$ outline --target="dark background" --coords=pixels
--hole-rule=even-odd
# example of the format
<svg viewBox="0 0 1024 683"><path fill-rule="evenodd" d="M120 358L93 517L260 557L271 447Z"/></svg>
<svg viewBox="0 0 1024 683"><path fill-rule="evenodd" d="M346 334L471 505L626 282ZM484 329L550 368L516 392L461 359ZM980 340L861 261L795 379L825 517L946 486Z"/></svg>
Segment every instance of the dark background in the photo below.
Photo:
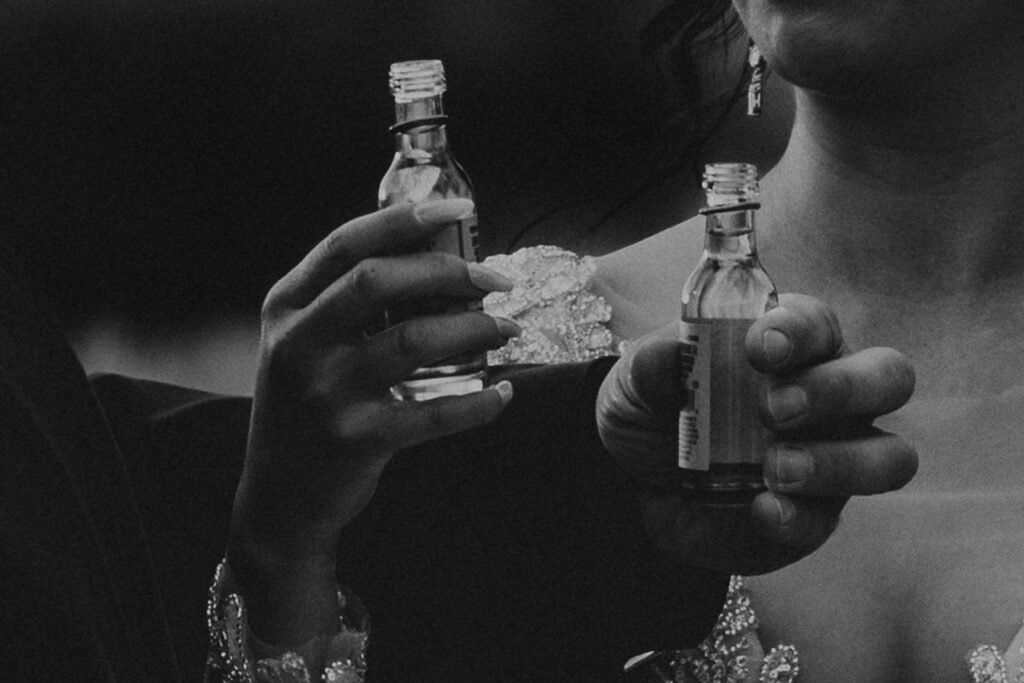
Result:
<svg viewBox="0 0 1024 683"><path fill-rule="evenodd" d="M446 100L453 149L476 184L485 254L509 249L513 235L540 219L518 244L556 243L596 254L667 226L659 214L690 179L675 178L587 234L585 229L637 189L667 148L658 135L666 113L652 65L641 56L634 34L646 14L641 5L531 0L376 0L372 2L239 0L20 0L0 6L0 263L48 295L68 329L109 314L139 325L177 325L237 314L256 315L265 291L334 226L374 208L377 182L391 159L393 105L385 82L390 61L438 57L447 63L449 90Z"/></svg>

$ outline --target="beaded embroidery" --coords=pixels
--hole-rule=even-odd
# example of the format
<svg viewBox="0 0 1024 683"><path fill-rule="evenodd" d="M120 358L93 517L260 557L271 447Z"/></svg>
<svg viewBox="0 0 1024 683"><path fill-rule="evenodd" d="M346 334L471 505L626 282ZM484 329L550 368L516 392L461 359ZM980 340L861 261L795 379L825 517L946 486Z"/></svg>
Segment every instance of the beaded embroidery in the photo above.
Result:
<svg viewBox="0 0 1024 683"><path fill-rule="evenodd" d="M588 288L595 269L594 260L551 246L536 246L485 259L484 264L516 282L512 292L488 294L483 303L488 314L515 319L523 328L522 335L489 356L489 363L556 363L581 361L618 353L624 341L616 339L605 325L611 319L611 307ZM757 632L759 624L741 577L732 576L726 601L711 633L698 647L665 654L675 683L795 683L799 674L799 652L791 645L777 645L765 655ZM245 609L240 597L232 593L222 599L218 591L224 565L220 565L210 591L207 614L211 642L210 663L226 683L249 683L255 681L309 682L304 659L291 651L275 659L263 659L253 664L246 644ZM1004 655L993 645L979 645L965 656L973 683L1024 683L1024 627ZM364 683L366 634L343 626L343 633L358 640L357 656L336 658L324 668L323 680L329 683ZM660 673L650 680L666 680ZM338 597L344 607L344 594ZM638 662L653 661L637 657ZM255 679L247 672L255 670Z"/></svg>
<svg viewBox="0 0 1024 683"><path fill-rule="evenodd" d="M971 674L973 683L1024 683L1024 629L1022 627L1005 653L1001 653L997 647L990 645L980 645L972 649L966 656L967 663Z"/></svg>
<svg viewBox="0 0 1024 683"><path fill-rule="evenodd" d="M297 652L287 651L277 656L254 660L250 646L256 640L248 631L245 604L239 594L231 593L225 595L226 565L223 561L218 567L208 593L207 610L207 625L210 643L208 658L208 670L217 674L212 680L227 683L310 683L314 680L329 683L363 683L365 674L365 650L367 642L367 619L364 609L357 599L350 602L344 590L338 591L338 607L340 631L337 635L317 639L298 649L304 650L310 647L321 652L326 663L321 677L311 678L305 659Z"/></svg>
<svg viewBox="0 0 1024 683"><path fill-rule="evenodd" d="M615 339L606 326L611 317L611 308L604 299L589 290L590 281L595 271L594 258L580 256L553 246L539 246L519 250L511 255L490 257L483 263L510 278L516 285L511 292L490 294L484 301L485 310L490 314L513 318L523 327L522 336L488 357L490 363L554 363L579 361L617 353L622 342ZM765 656L757 634L757 620L740 576L731 579L726 601L711 634L698 648L672 653L669 666L677 682L716 683L793 683L799 672L797 650L791 646L778 646Z"/></svg>
<svg viewBox="0 0 1024 683"><path fill-rule="evenodd" d="M725 604L709 636L696 648L678 652L674 664L676 683L793 683L799 674L799 656L795 647L788 645L776 646L765 656L757 633L758 621L741 577L732 576Z"/></svg>

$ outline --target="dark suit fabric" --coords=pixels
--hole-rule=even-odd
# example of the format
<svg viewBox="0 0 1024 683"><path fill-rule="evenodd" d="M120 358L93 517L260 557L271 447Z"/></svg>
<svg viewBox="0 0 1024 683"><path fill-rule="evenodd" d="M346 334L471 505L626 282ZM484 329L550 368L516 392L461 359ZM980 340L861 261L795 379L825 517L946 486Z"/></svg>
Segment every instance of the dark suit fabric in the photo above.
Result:
<svg viewBox="0 0 1024 683"><path fill-rule="evenodd" d="M387 470L372 504L343 534L339 577L363 596L373 620L368 681L543 681L614 680L624 658L646 649L694 644L708 631L724 597L725 579L666 564L645 546L630 494L596 437L592 413L594 393L610 362L499 370L515 382L516 399L495 425L400 452ZM200 680L205 652L204 592L224 546L231 502L243 458L250 401L113 376L87 379L69 347L41 312L0 278L0 409L0 675L11 680L148 681Z"/></svg>
<svg viewBox="0 0 1024 683"><path fill-rule="evenodd" d="M596 436L593 411L595 393L612 359L592 363L498 370L495 374L513 379L515 399L494 425L402 452L391 462L371 505L347 531L341 547L342 576L364 599L374 621L368 654L374 681L615 681L626 658L651 649L673 649L696 644L709 632L724 598L727 579L667 563L646 546L632 495Z"/></svg>

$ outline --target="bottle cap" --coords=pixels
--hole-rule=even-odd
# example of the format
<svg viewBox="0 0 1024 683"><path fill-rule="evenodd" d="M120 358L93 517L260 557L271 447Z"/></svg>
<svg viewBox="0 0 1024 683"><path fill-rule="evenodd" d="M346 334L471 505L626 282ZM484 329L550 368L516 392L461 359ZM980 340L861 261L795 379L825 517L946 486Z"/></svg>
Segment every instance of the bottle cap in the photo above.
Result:
<svg viewBox="0 0 1024 683"><path fill-rule="evenodd" d="M397 62L391 65L389 75L389 85L396 102L405 103L442 94L446 91L446 86L443 63L439 60L418 60L414 61Z"/></svg>
<svg viewBox="0 0 1024 683"><path fill-rule="evenodd" d="M738 204L757 204L759 197L759 190L756 165L748 163L715 163L706 165L703 177L702 186L706 193L707 207L731 206Z"/></svg>

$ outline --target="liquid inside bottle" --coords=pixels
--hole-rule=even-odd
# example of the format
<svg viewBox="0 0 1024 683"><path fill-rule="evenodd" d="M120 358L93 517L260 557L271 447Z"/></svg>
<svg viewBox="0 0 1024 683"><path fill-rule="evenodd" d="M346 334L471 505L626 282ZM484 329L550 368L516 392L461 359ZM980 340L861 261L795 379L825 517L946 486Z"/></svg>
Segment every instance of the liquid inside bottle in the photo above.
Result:
<svg viewBox="0 0 1024 683"><path fill-rule="evenodd" d="M704 186L707 195L705 248L698 266L689 277L683 289L680 334L685 353L681 380L685 390L685 403L679 418L679 470L681 486L696 499L711 505L745 505L764 488L762 466L764 454L771 442L772 434L761 422L757 403L764 379L750 365L745 352L745 335L754 320L778 304L776 288L757 258L755 216L758 205L757 169L751 164L715 164L705 167Z"/></svg>
<svg viewBox="0 0 1024 683"><path fill-rule="evenodd" d="M381 208L402 202L414 202L450 198L475 199L471 182L450 151L442 99L446 86L443 65L438 59L396 63L391 65L389 83L395 100L396 122L392 127L395 137L395 155L380 184L377 203ZM450 357L417 369L409 378L391 389L398 398L413 400L426 400L442 396L471 393L483 389L486 366L486 352ZM468 261L478 261L477 217L475 211L437 234L423 249L455 254ZM387 311L386 324L395 325L411 318L482 309L482 301L458 301L435 299L395 308Z"/></svg>

